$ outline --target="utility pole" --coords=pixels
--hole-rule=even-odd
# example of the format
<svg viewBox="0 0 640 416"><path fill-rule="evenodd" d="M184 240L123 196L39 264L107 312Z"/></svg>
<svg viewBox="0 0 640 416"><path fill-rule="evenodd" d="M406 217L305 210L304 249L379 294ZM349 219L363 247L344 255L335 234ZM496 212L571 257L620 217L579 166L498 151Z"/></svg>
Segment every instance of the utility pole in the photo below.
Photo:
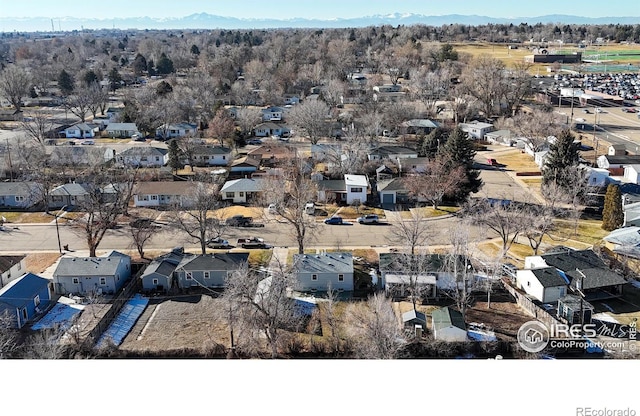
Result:
<svg viewBox="0 0 640 416"><path fill-rule="evenodd" d="M9 142L9 140L8 138L6 139L7 147L8 160L10 172L10 182L13 182L13 168L11 158Z"/></svg>

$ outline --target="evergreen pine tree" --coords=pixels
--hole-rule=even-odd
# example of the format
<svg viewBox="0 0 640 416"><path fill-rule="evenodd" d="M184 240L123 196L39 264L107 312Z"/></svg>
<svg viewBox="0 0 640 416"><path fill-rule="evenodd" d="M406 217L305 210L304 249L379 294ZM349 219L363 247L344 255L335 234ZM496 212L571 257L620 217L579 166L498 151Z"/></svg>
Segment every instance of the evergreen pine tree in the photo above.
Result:
<svg viewBox="0 0 640 416"><path fill-rule="evenodd" d="M63 96L68 96L73 92L74 88L74 83L73 79L69 73L63 69L60 73L58 77L58 86Z"/></svg>
<svg viewBox="0 0 640 416"><path fill-rule="evenodd" d="M424 136L420 144L419 152L421 157L434 158L440 147L445 145L446 139L446 132L444 128L438 127L432 131L426 136Z"/></svg>
<svg viewBox="0 0 640 416"><path fill-rule="evenodd" d="M175 72L173 61L167 57L165 53L162 53L156 65L156 70L159 75L167 75L172 73Z"/></svg>
<svg viewBox="0 0 640 416"><path fill-rule="evenodd" d="M624 214L622 208L622 198L619 186L611 183L607 188L604 203L602 228L608 231L612 231L623 226L624 221Z"/></svg>
<svg viewBox="0 0 640 416"><path fill-rule="evenodd" d="M174 173L176 173L178 169L182 168L180 160L180 150L177 142L175 138L169 142L168 148L169 158L168 163Z"/></svg>
<svg viewBox="0 0 640 416"><path fill-rule="evenodd" d="M570 168L577 166L579 162L579 144L574 141L574 138L570 130L564 130L556 139L554 143L550 145L549 151L543 169L543 184L556 183L562 188L567 188L571 186L571 177L568 172Z"/></svg>
<svg viewBox="0 0 640 416"><path fill-rule="evenodd" d="M444 146L440 145L440 152L442 152L448 157L451 162L451 169L461 165L465 168L466 178L466 182L461 188L454 198L457 201L464 201L472 193L478 192L482 186L482 181L480 178L480 170L473 169L474 159L476 152L472 140L468 138L466 133L457 127L449 136L445 142Z"/></svg>

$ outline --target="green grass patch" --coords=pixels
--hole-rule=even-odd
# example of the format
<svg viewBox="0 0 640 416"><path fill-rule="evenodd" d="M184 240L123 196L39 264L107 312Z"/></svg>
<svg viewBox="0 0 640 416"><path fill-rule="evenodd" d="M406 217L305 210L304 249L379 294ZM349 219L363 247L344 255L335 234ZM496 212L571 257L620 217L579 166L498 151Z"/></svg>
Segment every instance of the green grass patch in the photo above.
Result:
<svg viewBox="0 0 640 416"><path fill-rule="evenodd" d="M601 242L602 238L603 238L610 233L602 229L601 226L602 222L598 220L580 220L576 229L573 221L563 220L555 220L556 230L551 234L560 238L578 241L590 245L595 245Z"/></svg>

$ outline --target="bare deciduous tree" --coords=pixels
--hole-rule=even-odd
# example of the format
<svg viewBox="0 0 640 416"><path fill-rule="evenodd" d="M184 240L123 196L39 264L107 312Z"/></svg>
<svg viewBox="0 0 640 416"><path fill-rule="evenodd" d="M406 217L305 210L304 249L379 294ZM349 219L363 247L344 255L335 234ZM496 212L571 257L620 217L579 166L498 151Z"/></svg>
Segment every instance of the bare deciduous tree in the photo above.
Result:
<svg viewBox="0 0 640 416"><path fill-rule="evenodd" d="M393 309L391 301L382 294L374 294L364 303L350 303L345 313L344 331L354 347L354 353L357 358L372 359L395 359L404 346L405 342L399 320Z"/></svg>
<svg viewBox="0 0 640 416"><path fill-rule="evenodd" d="M219 185L214 183L197 182L188 198L189 204L186 208L178 205L174 206L172 221L173 226L179 230L186 233L189 237L197 241L200 246L202 254L206 254L207 242L209 238L221 236L225 228L220 211L214 212L217 209L223 206L219 193Z"/></svg>
<svg viewBox="0 0 640 416"><path fill-rule="evenodd" d="M54 127L53 114L51 111L41 110L40 111L27 113L20 123L21 128L25 131L25 133L39 145L44 146L48 134Z"/></svg>
<svg viewBox="0 0 640 416"><path fill-rule="evenodd" d="M451 163L446 155L439 155L434 159L429 161L425 171L420 173L416 173L405 177L403 181L410 195L419 201L424 200L428 201L434 209L438 209L439 205L445 196L452 196L459 192L461 186L466 183L466 176L464 167L460 165L451 168Z"/></svg>
<svg viewBox="0 0 640 416"><path fill-rule="evenodd" d="M424 221L424 215L418 210L411 210L411 218L401 218L393 225L388 237L389 241L394 244L400 245L407 248L411 255L416 254L416 250L421 246L425 246L431 235L431 231L427 221Z"/></svg>
<svg viewBox="0 0 640 416"><path fill-rule="evenodd" d="M301 135L307 135L312 144L317 144L320 138L329 134L329 124L326 122L329 115L329 107L323 102L319 100L308 100L295 106L290 112L288 116L288 121L300 131Z"/></svg>
<svg viewBox="0 0 640 416"><path fill-rule="evenodd" d="M18 111L20 111L23 104L21 99L27 95L31 86L31 78L25 68L22 68L14 64L15 65L10 65L0 72L0 94Z"/></svg>
<svg viewBox="0 0 640 416"><path fill-rule="evenodd" d="M11 358L12 354L18 347L18 332L15 326L15 320L9 316L9 312L5 310L3 313L0 313L0 359Z"/></svg>
<svg viewBox="0 0 640 416"><path fill-rule="evenodd" d="M208 131L212 137L217 138L221 146L225 144L233 141L235 130L235 125L233 119L230 117L225 109L219 109L213 118L209 123Z"/></svg>

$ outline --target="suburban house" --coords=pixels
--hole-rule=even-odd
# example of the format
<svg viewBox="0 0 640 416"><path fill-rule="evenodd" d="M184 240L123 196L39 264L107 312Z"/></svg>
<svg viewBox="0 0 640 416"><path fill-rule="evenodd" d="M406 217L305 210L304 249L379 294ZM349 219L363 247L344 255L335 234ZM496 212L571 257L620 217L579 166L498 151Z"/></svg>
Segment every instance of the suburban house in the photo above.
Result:
<svg viewBox="0 0 640 416"><path fill-rule="evenodd" d="M135 123L109 123L105 130L109 138L131 138L135 134L140 134L140 133Z"/></svg>
<svg viewBox="0 0 640 416"><path fill-rule="evenodd" d="M195 137L197 132L197 125L190 123L185 123L169 124L165 123L156 129L156 137L166 140L175 138L190 137Z"/></svg>
<svg viewBox="0 0 640 416"><path fill-rule="evenodd" d="M340 203L344 203L349 205L355 203L366 203L370 186L366 175L344 175L344 180L320 180L316 182L318 187L318 200L322 202L333 201Z"/></svg>
<svg viewBox="0 0 640 416"><path fill-rule="evenodd" d="M56 187L49 191L49 196L48 207L54 209L59 209L63 207L73 208L84 201L89 197L89 193L82 185L75 183L68 183Z"/></svg>
<svg viewBox="0 0 640 416"><path fill-rule="evenodd" d="M618 169L623 168L628 165L635 165L640 164L640 155L602 155L597 158L597 165L599 168L610 169Z"/></svg>
<svg viewBox="0 0 640 416"><path fill-rule="evenodd" d="M351 292L354 290L354 278L353 257L351 253L343 252L333 252L327 253L326 252L319 254L294 254L293 262L297 277L298 286L294 289L304 292L326 292L330 286L332 290Z"/></svg>
<svg viewBox="0 0 640 416"><path fill-rule="evenodd" d="M143 292L168 292L173 286L174 271L183 258L185 250L181 247L177 247L170 252L153 259L147 266L140 277Z"/></svg>
<svg viewBox="0 0 640 416"><path fill-rule="evenodd" d="M636 184L640 184L640 164L634 164L630 165L626 165L624 168L624 172L623 177L625 182L630 183Z"/></svg>
<svg viewBox="0 0 640 416"><path fill-rule="evenodd" d="M110 122L110 123L117 122L119 118L120 115L124 109L124 107L110 107L106 110L105 115L109 118Z"/></svg>
<svg viewBox="0 0 640 416"><path fill-rule="evenodd" d="M107 163L115 158L115 149L103 146L88 146L66 145L64 146L51 146L50 163L54 166L95 166L101 164Z"/></svg>
<svg viewBox="0 0 640 416"><path fill-rule="evenodd" d="M384 290L388 297L403 298L410 294L409 289L412 284L418 289L422 297L428 299L438 299L443 291L450 291L456 289L456 284L461 287L461 283L457 281L455 273L446 266L446 256L439 254L416 254L412 256L408 254L398 253L379 253L379 262L380 277L378 281L378 287ZM462 256L458 256L455 260L454 268L460 272L469 268L469 261Z"/></svg>
<svg viewBox="0 0 640 416"><path fill-rule="evenodd" d="M284 101L285 105L292 105L299 104L300 102L300 97L296 95L290 95L290 94L284 96Z"/></svg>
<svg viewBox="0 0 640 416"><path fill-rule="evenodd" d="M255 198L256 194L262 191L264 184L262 179L246 178L242 178L231 180L225 182L220 191L221 197L224 200L231 200L234 204L241 203L246 203Z"/></svg>
<svg viewBox="0 0 640 416"><path fill-rule="evenodd" d="M53 274L54 290L56 294L66 295L70 294L83 296L88 295L115 294L131 276L131 257L115 250L103 257L72 257L66 256L61 258Z"/></svg>
<svg viewBox="0 0 640 416"><path fill-rule="evenodd" d="M518 270L516 273L516 284L518 288L524 291L530 296L543 303L551 303L556 301L567 294L569 281L564 278L557 269L553 267L542 267L540 268Z"/></svg>
<svg viewBox="0 0 640 416"><path fill-rule="evenodd" d="M468 123L459 123L458 127L464 132L468 134L469 138L479 140L484 140L485 134L494 130L493 124L482 122L475 120Z"/></svg>
<svg viewBox="0 0 640 416"><path fill-rule="evenodd" d="M168 150L164 148L149 146L135 146L127 149L116 155L116 162L119 166L140 167L161 167L166 165L169 159Z"/></svg>
<svg viewBox="0 0 640 416"><path fill-rule="evenodd" d="M63 131L66 138L79 138L77 139L94 138L95 136L95 131L96 129L92 127L85 123L79 123L67 128Z"/></svg>
<svg viewBox="0 0 640 416"><path fill-rule="evenodd" d="M19 329L25 326L27 323L45 312L48 307L51 300L51 293L49 289L49 280L32 273L27 273L12 282L0 290L0 315L7 315L13 321L13 327Z"/></svg>
<svg viewBox="0 0 640 416"><path fill-rule="evenodd" d="M182 207L189 207L193 201L190 197L195 189L196 183L189 181L147 181L138 183L134 186L133 197L135 207L168 207L175 205Z"/></svg>
<svg viewBox="0 0 640 416"><path fill-rule="evenodd" d="M508 146L512 146L515 144L515 140L510 130L497 130L495 131L486 132L484 136L485 140L492 144L498 144Z"/></svg>
<svg viewBox="0 0 640 416"><path fill-rule="evenodd" d="M247 156L245 156L240 158L233 161L229 169L231 173L240 174L248 174L249 176L260 168L260 160Z"/></svg>
<svg viewBox="0 0 640 416"><path fill-rule="evenodd" d="M232 152L230 148L219 146L196 146L191 151L191 156L188 161L184 160L187 164L191 163L196 166L227 166L232 159L231 154Z"/></svg>
<svg viewBox="0 0 640 416"><path fill-rule="evenodd" d="M438 123L428 119L412 119L403 122L400 127L401 133L406 134L427 135L440 126Z"/></svg>
<svg viewBox="0 0 640 416"><path fill-rule="evenodd" d="M0 288L4 287L10 282L21 276L25 273L26 268L25 261L26 255L2 255L0 258Z"/></svg>
<svg viewBox="0 0 640 416"><path fill-rule="evenodd" d="M371 151L368 155L368 161L377 160L389 159L394 160L408 158L417 158L419 153L415 150L410 148L399 146L394 146L390 145L388 146L381 146Z"/></svg>
<svg viewBox="0 0 640 416"><path fill-rule="evenodd" d="M293 159L298 155L295 147L279 144L272 145L270 144L266 144L253 149L247 153L247 156L259 161L261 166L270 167L275 167L284 162Z"/></svg>
<svg viewBox="0 0 640 416"><path fill-rule="evenodd" d="M439 341L456 342L463 342L468 341L466 325L463 315L458 311L449 307L445 307L434 310L432 313L432 329L434 338Z"/></svg>
<svg viewBox="0 0 640 416"><path fill-rule="evenodd" d="M398 170L401 174L408 173L423 173L427 171L430 162L429 158L425 157L417 157L415 158L408 158L396 159Z"/></svg>
<svg viewBox="0 0 640 416"><path fill-rule="evenodd" d="M283 107L272 106L261 110L262 120L267 122L270 121L282 121L285 110Z"/></svg>
<svg viewBox="0 0 640 416"><path fill-rule="evenodd" d="M22 209L24 210L33 208L39 205L43 199L42 185L34 182L0 182L0 209Z"/></svg>
<svg viewBox="0 0 640 416"><path fill-rule="evenodd" d="M612 181L609 170L605 169L591 167L587 166L583 166L583 170L587 173L587 182L588 186L593 187L605 187ZM626 175L626 168L625 173Z"/></svg>
<svg viewBox="0 0 640 416"><path fill-rule="evenodd" d="M179 289L187 289L193 287L222 288L226 285L227 276L247 264L249 253L213 253L201 255L185 255L174 271L175 280Z"/></svg>
<svg viewBox="0 0 640 416"><path fill-rule="evenodd" d="M547 254L535 256L526 256L525 261L525 269L530 269L546 267L553 267L557 269L560 275L568 281L568 287L573 294L580 294L586 301L614 298L620 297L626 281L622 276L610 269L600 257L592 249L576 250L564 248Z"/></svg>
<svg viewBox="0 0 640 416"><path fill-rule="evenodd" d="M404 183L403 178L394 178L377 181L376 185L376 189L379 195L381 203L386 206L398 204L405 204L409 202L409 193Z"/></svg>
<svg viewBox="0 0 640 416"><path fill-rule="evenodd" d="M253 131L255 137L264 137L277 136L284 137L290 135L290 128L285 125L281 124L277 124L273 122L265 122L261 123L254 127Z"/></svg>

